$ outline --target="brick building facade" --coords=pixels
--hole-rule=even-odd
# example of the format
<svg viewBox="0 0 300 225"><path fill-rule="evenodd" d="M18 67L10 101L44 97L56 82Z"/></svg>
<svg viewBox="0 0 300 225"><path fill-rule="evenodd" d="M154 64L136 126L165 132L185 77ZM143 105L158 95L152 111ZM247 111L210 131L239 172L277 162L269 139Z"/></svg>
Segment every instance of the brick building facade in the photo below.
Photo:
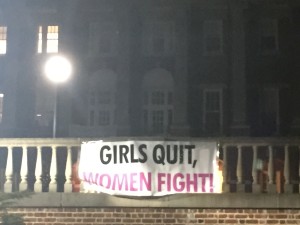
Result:
<svg viewBox="0 0 300 225"><path fill-rule="evenodd" d="M247 135L252 136L276 136L297 134L299 118L298 105L294 104L298 99L299 49L299 3L295 1L192 1L149 1L117 1L40 1L28 0L23 2L15 1L1 1L0 25L2 35L0 64L2 85L0 89L1 93L2 115L1 134L7 137L50 136L52 123L54 98L53 85L44 78L43 66L47 58L54 54L62 54L71 59L74 69L73 78L58 89L58 135L62 137L154 136L194 136L198 137Z"/></svg>
<svg viewBox="0 0 300 225"><path fill-rule="evenodd" d="M276 224L299 224L299 210L281 209L282 210L274 209L183 209L179 208L175 209L169 209L157 208L153 209L145 208L38 208L20 208L12 210L15 212L25 214L26 225L64 225L68 224L79 225L96 225L122 224L126 225L133 224L138 224L175 225L204 224Z"/></svg>
<svg viewBox="0 0 300 225"><path fill-rule="evenodd" d="M300 134L300 112L298 108L300 60L299 55L300 49L299 34L300 2L296 0L259 1L217 0L206 1L192 0L108 0L23 0L0 0L0 137L51 137L55 86L44 78L43 65L49 56L62 53L72 61L74 72L72 80L58 88L58 125L57 135L61 137L92 138L135 136L158 137L166 138L182 136L186 137L253 136L288 136ZM300 222L298 197L299 189L299 144L297 139L280 141L267 139L256 141L230 139L223 147L222 160L228 156L230 163L226 165L224 186L231 192L243 190L250 186L255 194L233 194L185 196L179 195L156 199L142 199L134 200L95 194L90 197L80 193L63 194L55 196L44 192L33 201L18 202L13 212L25 214L26 225L98 224L296 224ZM276 192L274 159L279 159L281 177L280 184L288 194L281 195L260 193L265 191ZM10 143L2 154L12 161L13 151L32 147L28 145ZM257 182L256 159L261 159L268 163L261 172L265 175L264 183ZM42 159L41 153L46 144L54 155L60 143L52 146L48 140L35 148L36 158ZM5 185L12 188L14 165L9 163L5 174ZM37 177L43 173L40 159L38 172L30 175ZM25 172L20 175L22 182L27 178L27 168L23 166ZM67 145L65 157L70 157L71 148ZM73 200L72 204L63 200ZM57 178L54 172L52 181Z"/></svg>
<svg viewBox="0 0 300 225"><path fill-rule="evenodd" d="M43 193L26 200L26 199L21 200L16 208L12 208L10 212L21 214L25 215L25 219L26 225L55 225L72 224L76 225L125 224L160 224L162 225L211 224L299 224L299 202L293 200L295 195L253 195L226 194L192 195L170 196L153 199L130 199L98 194L76 194L55 194L56 193L49 194Z"/></svg>

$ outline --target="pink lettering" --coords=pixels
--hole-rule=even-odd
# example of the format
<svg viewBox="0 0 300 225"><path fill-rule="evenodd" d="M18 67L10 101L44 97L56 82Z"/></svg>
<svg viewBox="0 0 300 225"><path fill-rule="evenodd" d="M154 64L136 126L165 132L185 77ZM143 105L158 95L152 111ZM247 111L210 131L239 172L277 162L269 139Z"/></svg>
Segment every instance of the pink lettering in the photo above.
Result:
<svg viewBox="0 0 300 225"><path fill-rule="evenodd" d="M88 173L84 172L83 175L83 181L87 182L90 184L95 184L111 190L118 191L144 191L144 190L151 191L151 186L152 182L151 181L152 177L150 172L146 174L142 173L133 173L125 174L127 173L121 174L106 174L94 173L90 172Z"/></svg>
<svg viewBox="0 0 300 225"><path fill-rule="evenodd" d="M90 184L98 184L98 178L99 174L97 174L94 176L92 175L94 174L90 172L88 175L84 172L83 175L83 180L89 183Z"/></svg>
<svg viewBox="0 0 300 225"><path fill-rule="evenodd" d="M114 190L122 190L124 188L126 190L128 190L128 182L126 174L122 174L122 175L115 174L114 177L112 187L111 189ZM115 186L118 185L117 187Z"/></svg>
<svg viewBox="0 0 300 225"><path fill-rule="evenodd" d="M104 187L108 189L109 188L111 187L111 178L109 174L101 174L99 180L99 185Z"/></svg>
<svg viewBox="0 0 300 225"><path fill-rule="evenodd" d="M135 186L137 182L136 179L137 173L131 173L130 176L130 191L138 191L138 187L137 189Z"/></svg>
<svg viewBox="0 0 300 225"><path fill-rule="evenodd" d="M189 193L192 192L200 192L204 193L209 192L211 193L214 192L213 181L213 174L209 173L186 173L188 174L180 173L157 173L156 182L157 184L156 191L161 192L176 192L180 193L185 192ZM150 172L146 173L136 173L110 174L104 173L106 174L87 172L83 172L82 176L84 181L90 184L94 184L110 190L117 191L128 191L132 192L145 191L152 191L152 175Z"/></svg>
<svg viewBox="0 0 300 225"><path fill-rule="evenodd" d="M200 192L204 193L209 192L213 192L213 174L205 173L195 173L189 174L177 173L173 174L167 173L158 173L157 176L157 185L158 183L157 189L158 191L177 192L196 192L194 193ZM207 187L208 185L209 183L209 187Z"/></svg>
<svg viewBox="0 0 300 225"><path fill-rule="evenodd" d="M172 188L171 183L171 174L168 173L167 176L167 191L171 191L171 186Z"/></svg>
<svg viewBox="0 0 300 225"><path fill-rule="evenodd" d="M184 175L180 173L176 173L174 176L173 180L173 184L174 190L178 192L182 192L184 190L185 186L185 182L181 180L184 179ZM178 180L179 178L179 182Z"/></svg>
<svg viewBox="0 0 300 225"><path fill-rule="evenodd" d="M197 192L198 190L197 175L198 174L187 174L186 184L187 186L187 192L191 192L191 186L193 186L194 187L193 192ZM192 181L191 177L192 175L193 179Z"/></svg>
<svg viewBox="0 0 300 225"><path fill-rule="evenodd" d="M165 183L165 180L162 180L165 178L166 174L164 173L158 173L157 177L158 179L158 190L159 192L162 191L162 185L166 184Z"/></svg>
<svg viewBox="0 0 300 225"><path fill-rule="evenodd" d="M201 181L202 185L202 192L206 192L206 178L210 177L209 176L209 174L201 174L203 173L197 175L201 178L202 178L202 183Z"/></svg>
<svg viewBox="0 0 300 225"><path fill-rule="evenodd" d="M147 191L151 191L151 173L147 173L148 176L147 179L144 173L140 173L140 189L143 190L143 185L145 185Z"/></svg>

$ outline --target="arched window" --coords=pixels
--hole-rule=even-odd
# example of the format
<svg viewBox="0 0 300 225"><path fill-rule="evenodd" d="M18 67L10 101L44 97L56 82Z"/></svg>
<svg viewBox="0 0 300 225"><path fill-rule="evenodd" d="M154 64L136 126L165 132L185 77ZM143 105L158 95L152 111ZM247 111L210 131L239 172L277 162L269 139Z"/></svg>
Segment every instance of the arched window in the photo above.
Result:
<svg viewBox="0 0 300 225"><path fill-rule="evenodd" d="M167 134L173 118L173 92L174 82L171 73L163 69L154 69L146 74L143 80L143 126L145 134L152 135L156 135Z"/></svg>
<svg viewBox="0 0 300 225"><path fill-rule="evenodd" d="M111 126L115 124L114 113L115 115L115 102L116 80L117 76L113 71L104 69L98 71L93 74L89 81L88 104L88 126L93 127L101 127L105 126L106 127Z"/></svg>

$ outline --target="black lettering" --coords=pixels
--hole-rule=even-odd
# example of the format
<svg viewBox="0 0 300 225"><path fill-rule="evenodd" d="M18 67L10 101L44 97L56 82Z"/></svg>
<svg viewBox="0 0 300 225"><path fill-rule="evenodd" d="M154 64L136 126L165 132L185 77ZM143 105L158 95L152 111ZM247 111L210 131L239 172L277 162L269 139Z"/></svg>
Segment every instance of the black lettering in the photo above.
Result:
<svg viewBox="0 0 300 225"><path fill-rule="evenodd" d="M192 164L192 150L195 149L195 145L185 145L185 147L188 151L188 164Z"/></svg>
<svg viewBox="0 0 300 225"><path fill-rule="evenodd" d="M119 163L117 161L117 156L118 148L117 147L119 146L113 145L113 156L114 164L115 164Z"/></svg>
<svg viewBox="0 0 300 225"><path fill-rule="evenodd" d="M135 163L139 162L139 159L137 158L135 158L135 151L134 146L132 143L130 146L130 153L131 159L131 163Z"/></svg>
<svg viewBox="0 0 300 225"><path fill-rule="evenodd" d="M179 163L182 164L183 164L184 160L184 148L183 147L185 146L181 145L180 144L179 157Z"/></svg>
<svg viewBox="0 0 300 225"><path fill-rule="evenodd" d="M165 157L165 153L164 146L162 145L155 145L153 149L153 161L158 164L163 164L164 166L165 162L164 164ZM160 149L160 154L158 154L158 152Z"/></svg>
<svg viewBox="0 0 300 225"><path fill-rule="evenodd" d="M147 149L147 148L146 144L143 144L139 146L138 149L139 152L142 157L139 158L139 162L141 163L145 163L147 160L147 155L145 151L143 151Z"/></svg>
<svg viewBox="0 0 300 225"><path fill-rule="evenodd" d="M123 158L126 163L127 163L129 162L127 156L127 155L129 152L129 147L126 145L120 145L119 148L120 159L120 163L123 163Z"/></svg>
<svg viewBox="0 0 300 225"><path fill-rule="evenodd" d="M169 164L173 164L177 163L178 149L178 145L174 145L173 147L173 151L171 149L171 145L167 145L167 161ZM173 158L172 160L171 158L171 154L172 156L171 152L173 152Z"/></svg>
<svg viewBox="0 0 300 225"><path fill-rule="evenodd" d="M109 164L111 160L112 157L110 153L106 153L105 155L104 151L106 150L109 151L112 149L109 146L105 145L101 147L100 152L100 159L101 163L105 164Z"/></svg>

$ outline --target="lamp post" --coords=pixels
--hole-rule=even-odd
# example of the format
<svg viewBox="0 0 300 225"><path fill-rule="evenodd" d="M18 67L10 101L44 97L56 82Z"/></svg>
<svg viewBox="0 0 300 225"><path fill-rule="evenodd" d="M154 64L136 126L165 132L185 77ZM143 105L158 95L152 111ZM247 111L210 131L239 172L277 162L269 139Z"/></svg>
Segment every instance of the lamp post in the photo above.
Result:
<svg viewBox="0 0 300 225"><path fill-rule="evenodd" d="M56 55L57 56L53 56L47 60L44 69L46 76L55 86L54 87L54 93L55 97L54 100L53 121L53 128L52 137L55 138L56 136L57 114L57 100L58 96L57 89L58 84L66 82L70 77L72 73L72 66L69 60L66 58L62 56Z"/></svg>

